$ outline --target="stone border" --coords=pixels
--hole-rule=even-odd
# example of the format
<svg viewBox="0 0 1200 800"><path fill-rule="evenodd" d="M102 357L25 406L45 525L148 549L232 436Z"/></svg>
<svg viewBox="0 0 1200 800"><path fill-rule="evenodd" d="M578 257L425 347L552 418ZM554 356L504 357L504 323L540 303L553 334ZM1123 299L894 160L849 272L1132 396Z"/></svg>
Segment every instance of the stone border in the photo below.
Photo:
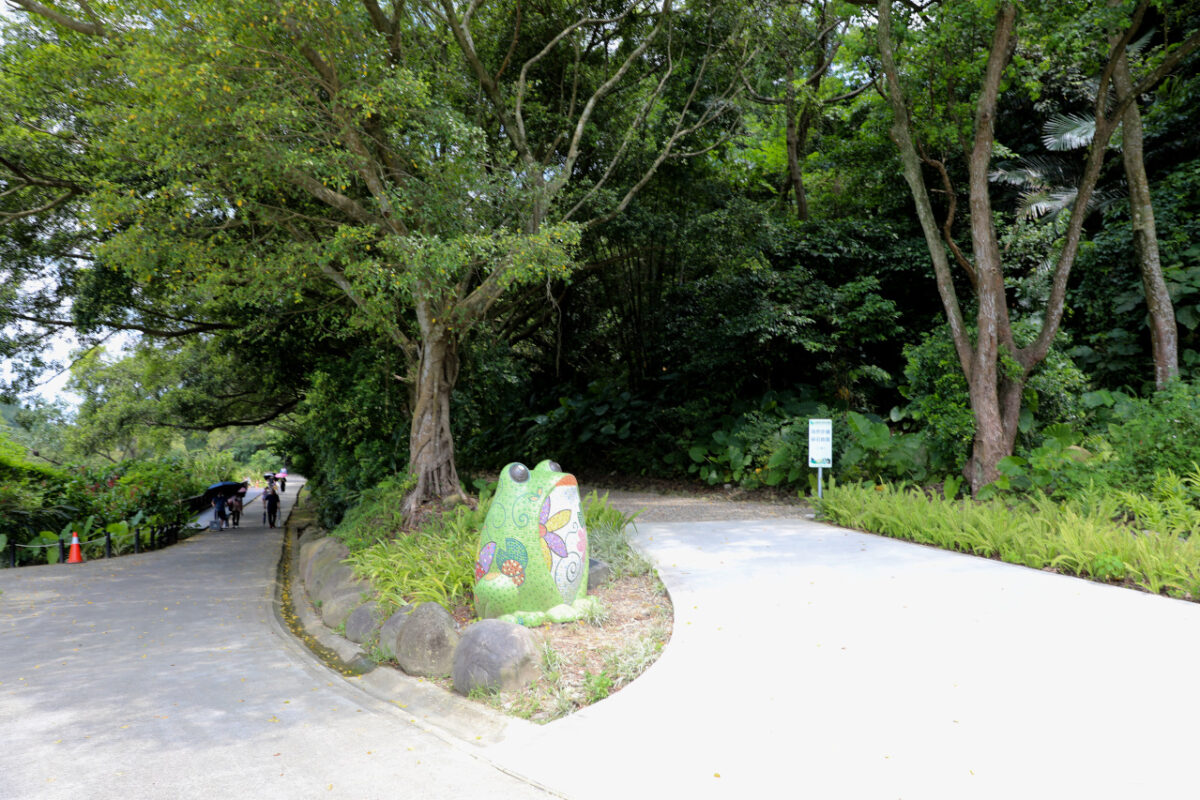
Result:
<svg viewBox="0 0 1200 800"><path fill-rule="evenodd" d="M501 741L516 728L529 729L536 727L534 723L502 714L421 678L411 676L393 667L375 664L363 647L338 634L328 626L323 613L314 606L305 579L319 553L316 546L321 542L320 549L332 563L324 567L321 581L316 583L322 597L338 598L355 591L364 596L355 607L365 604L374 593L369 584L353 578L339 557L329 555L344 547L317 524L311 508L300 506L299 498L285 526L285 556L291 558L288 576L291 611L303 633L310 651L326 665L353 680L374 696L403 710L409 722L448 741L463 742L481 747ZM335 619L344 612L347 618L353 610L339 607L330 612L329 619Z"/></svg>

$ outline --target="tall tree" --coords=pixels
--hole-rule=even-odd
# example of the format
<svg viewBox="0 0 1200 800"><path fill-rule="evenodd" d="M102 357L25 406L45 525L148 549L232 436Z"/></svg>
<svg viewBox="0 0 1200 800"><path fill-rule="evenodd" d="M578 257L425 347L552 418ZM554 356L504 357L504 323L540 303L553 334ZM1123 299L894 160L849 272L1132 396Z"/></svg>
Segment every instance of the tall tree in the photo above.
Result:
<svg viewBox="0 0 1200 800"><path fill-rule="evenodd" d="M84 36L106 43L113 80L130 88L107 115L106 151L116 163L136 165L146 179L135 188L104 175L87 194L85 221L105 239L96 257L169 305L210 314L235 296L251 298L256 309L313 303L335 289L351 309L351 324L385 337L404 358L399 378L410 387L409 465L418 481L405 506L410 514L426 501L460 492L450 425L450 395L457 379L459 341L511 286L569 274L580 227L597 224L621 212L666 159L702 154L718 144L707 130L731 116L735 81L719 83L730 15L718 16L708 38L675 36L677 13L669 0L658 5L632 0L604 13L582 2L553 10L446 0L385 9L373 0L333 3L201 0L178 4L131 0L70 14L54 6L22 0L17 4L67 37Z"/></svg>
<svg viewBox="0 0 1200 800"><path fill-rule="evenodd" d="M949 128L966 163L971 258L954 242L952 222L957 202L945 162L932 156L920 137L938 136L938 129L914 121L898 60L891 1L879 0L877 34L893 117L892 132L925 236L960 365L967 380L975 425L972 454L965 471L974 492L999 476L998 461L1011 453L1017 432L1024 386L1034 368L1044 360L1057 334L1063 314L1067 282L1080 242L1086 209L1102 167L1105 147L1133 98L1161 79L1188 53L1200 46L1200 36L1192 36L1159 62L1156 68L1121 98L1113 101L1108 90L1119 61L1148 4L1143 0L1124 23L1114 27L1118 32L1105 59L1095 106L1096 130L1077 189L1075 202L1054 267L1049 294L1036 339L1022 347L1014 339L988 179L1000 95L1015 44L1018 10L1014 2L1001 2L988 24L986 4L958 2L939 5L937 19L924 19L909 35L942 39L960 35L960 43L972 43L971 27L991 31L981 71L973 68L969 49L948 63L934 89L942 91L941 118L933 121ZM969 280L976 308L974 331L966 322L956 290L948 249ZM936 171L948 196L947 218L939 225L924 177L925 165ZM968 124L956 90L968 81L978 82L972 98L973 116ZM921 68L935 72L937 65L926 61Z"/></svg>

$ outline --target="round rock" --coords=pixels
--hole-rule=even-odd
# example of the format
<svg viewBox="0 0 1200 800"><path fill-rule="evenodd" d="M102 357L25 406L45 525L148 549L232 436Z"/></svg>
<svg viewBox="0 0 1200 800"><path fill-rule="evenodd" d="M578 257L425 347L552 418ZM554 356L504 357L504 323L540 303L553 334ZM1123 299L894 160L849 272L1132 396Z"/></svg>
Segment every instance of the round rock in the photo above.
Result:
<svg viewBox="0 0 1200 800"><path fill-rule="evenodd" d="M420 605L412 612L396 640L395 657L401 668L410 675L429 677L449 675L453 665L454 654L459 638L454 619L448 611L437 603L429 602Z"/></svg>
<svg viewBox="0 0 1200 800"><path fill-rule="evenodd" d="M592 591L608 582L612 576L612 570L610 564L598 559L589 559L588 585L587 587L588 591Z"/></svg>
<svg viewBox="0 0 1200 800"><path fill-rule="evenodd" d="M454 656L452 676L454 689L465 696L478 687L491 691L509 691L523 688L540 676L540 640L534 632L520 625L496 619L484 619L468 627L462 636Z"/></svg>
<svg viewBox="0 0 1200 800"><path fill-rule="evenodd" d="M379 647L385 655L391 658L395 658L398 639L414 608L410 603L402 607L392 614L383 624L380 629L378 641Z"/></svg>
<svg viewBox="0 0 1200 800"><path fill-rule="evenodd" d="M363 643L380 630L381 622L379 618L380 610L376 602L372 601L363 604L354 610L347 619L345 625L345 637L352 642Z"/></svg>

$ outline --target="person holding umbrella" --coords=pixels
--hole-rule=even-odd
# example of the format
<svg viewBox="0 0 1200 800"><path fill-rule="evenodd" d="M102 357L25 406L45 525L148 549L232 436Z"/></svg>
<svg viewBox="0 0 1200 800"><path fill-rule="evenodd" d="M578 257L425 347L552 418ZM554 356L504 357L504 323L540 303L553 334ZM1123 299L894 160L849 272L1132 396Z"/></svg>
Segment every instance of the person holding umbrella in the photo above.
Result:
<svg viewBox="0 0 1200 800"><path fill-rule="evenodd" d="M211 506L215 511L215 518L218 522L218 531L228 526L228 496L240 485L231 481L221 481L210 486L206 491L206 495L212 494Z"/></svg>
<svg viewBox="0 0 1200 800"><path fill-rule="evenodd" d="M277 473L277 478L279 482L279 491L282 493L286 492L287 471L285 467Z"/></svg>
<svg viewBox="0 0 1200 800"><path fill-rule="evenodd" d="M218 531L227 528L229 518L227 508L227 499L226 495L218 493L214 498L211 505L215 510L215 515L219 523Z"/></svg>

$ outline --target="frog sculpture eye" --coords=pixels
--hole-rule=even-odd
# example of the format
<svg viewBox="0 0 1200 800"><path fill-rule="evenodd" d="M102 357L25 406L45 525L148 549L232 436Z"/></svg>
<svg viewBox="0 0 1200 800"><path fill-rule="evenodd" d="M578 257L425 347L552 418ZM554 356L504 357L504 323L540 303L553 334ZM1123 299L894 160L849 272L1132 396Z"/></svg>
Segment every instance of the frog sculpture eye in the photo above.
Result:
<svg viewBox="0 0 1200 800"><path fill-rule="evenodd" d="M494 617L533 626L549 621L562 622L579 619L596 600L586 596L588 567L587 535L581 511L578 485L574 476L563 472L556 462L545 460L531 470L519 463L508 464L501 472L499 483L480 534L475 571L475 606L480 618Z"/></svg>

